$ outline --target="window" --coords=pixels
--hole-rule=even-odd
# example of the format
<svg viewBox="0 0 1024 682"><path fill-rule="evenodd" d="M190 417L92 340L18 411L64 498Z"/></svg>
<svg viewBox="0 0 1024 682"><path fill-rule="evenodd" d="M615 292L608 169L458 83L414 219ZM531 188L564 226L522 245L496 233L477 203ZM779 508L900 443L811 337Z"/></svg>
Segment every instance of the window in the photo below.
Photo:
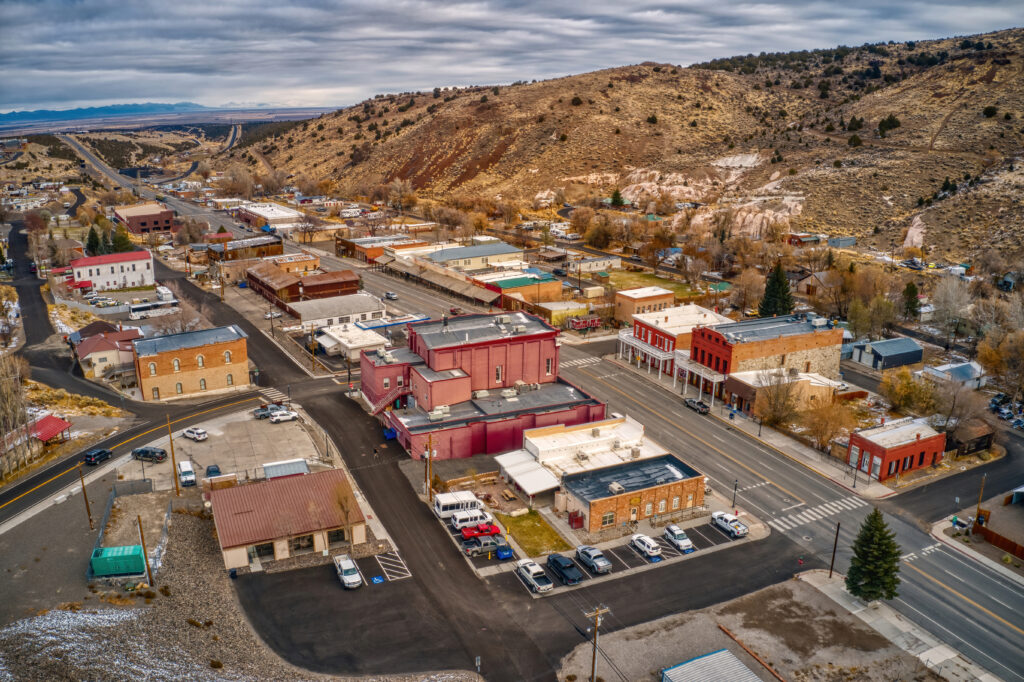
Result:
<svg viewBox="0 0 1024 682"><path fill-rule="evenodd" d="M782 354L781 356L780 365L784 366L786 361L786 354Z"/></svg>
<svg viewBox="0 0 1024 682"><path fill-rule="evenodd" d="M905 471L911 468L913 461L913 455L909 455L904 458L903 463L903 470Z"/></svg>
<svg viewBox="0 0 1024 682"><path fill-rule="evenodd" d="M344 528L328 531L328 544L333 547L345 542L345 537Z"/></svg>
<svg viewBox="0 0 1024 682"><path fill-rule="evenodd" d="M666 509L666 504L667 504L665 499L663 499L659 501L658 506L658 513L664 513Z"/></svg>
<svg viewBox="0 0 1024 682"><path fill-rule="evenodd" d="M918 466L922 466L924 462L925 454L924 450L919 453Z"/></svg>
<svg viewBox="0 0 1024 682"><path fill-rule="evenodd" d="M229 373L229 374L226 375L226 385L228 386L232 386L233 384L233 375Z"/></svg>
<svg viewBox="0 0 1024 682"><path fill-rule="evenodd" d="M231 352L229 351L225 351L223 355L225 364L230 364L232 360Z"/></svg>
<svg viewBox="0 0 1024 682"><path fill-rule="evenodd" d="M262 559L274 560L274 545L271 541L270 543L265 543L259 544L254 547L256 556Z"/></svg>
<svg viewBox="0 0 1024 682"><path fill-rule="evenodd" d="M401 376L396 377L396 386L400 387L404 385L404 376L399 375Z"/></svg>
<svg viewBox="0 0 1024 682"><path fill-rule="evenodd" d="M553 368L553 360L552 358L548 358L547 360L546 358L546 375L550 376L552 374Z"/></svg>
<svg viewBox="0 0 1024 682"><path fill-rule="evenodd" d="M675 510L679 509L680 503L680 497L678 496L674 496L672 500L672 509Z"/></svg>
<svg viewBox="0 0 1024 682"><path fill-rule="evenodd" d="M615 512L607 512L602 515L601 519L601 523L602 527L610 526L614 524L615 518Z"/></svg>
<svg viewBox="0 0 1024 682"><path fill-rule="evenodd" d="M310 534L289 539L289 551L291 555L295 555L308 553L314 551L314 546L313 535Z"/></svg>
<svg viewBox="0 0 1024 682"><path fill-rule="evenodd" d="M182 383L179 382L175 384L176 392L179 395L183 393L183 388Z"/></svg>
<svg viewBox="0 0 1024 682"><path fill-rule="evenodd" d="M205 367L205 360L203 355L197 355L197 365L200 369L201 368Z"/></svg>
<svg viewBox="0 0 1024 682"><path fill-rule="evenodd" d="M495 367L495 383L501 383L502 379L503 368L500 364Z"/></svg>
<svg viewBox="0 0 1024 682"><path fill-rule="evenodd" d="M158 387L153 387L152 392L152 398L156 400L159 400L160 396Z"/></svg>
<svg viewBox="0 0 1024 682"><path fill-rule="evenodd" d="M152 376L156 376L156 364L152 362L151 361L148 365L149 375Z"/></svg>
<svg viewBox="0 0 1024 682"><path fill-rule="evenodd" d="M177 358L172 361L173 369L176 373L180 371L180 362Z"/></svg>
<svg viewBox="0 0 1024 682"><path fill-rule="evenodd" d="M390 388L390 378L384 378L382 383L383 389L384 389L386 390Z"/></svg>
<svg viewBox="0 0 1024 682"><path fill-rule="evenodd" d="M205 378L201 378L199 384L200 390L205 391L207 387L206 379Z"/></svg>
<svg viewBox="0 0 1024 682"><path fill-rule="evenodd" d="M895 460L890 462L888 470L888 475L891 476L895 474L898 461Z"/></svg>
<svg viewBox="0 0 1024 682"><path fill-rule="evenodd" d="M652 515L653 511L653 503L648 502L645 506L645 516L649 516Z"/></svg>
<svg viewBox="0 0 1024 682"><path fill-rule="evenodd" d="M810 361L806 361L808 362L805 362L805 367L804 371L808 374L811 370L811 365Z"/></svg>

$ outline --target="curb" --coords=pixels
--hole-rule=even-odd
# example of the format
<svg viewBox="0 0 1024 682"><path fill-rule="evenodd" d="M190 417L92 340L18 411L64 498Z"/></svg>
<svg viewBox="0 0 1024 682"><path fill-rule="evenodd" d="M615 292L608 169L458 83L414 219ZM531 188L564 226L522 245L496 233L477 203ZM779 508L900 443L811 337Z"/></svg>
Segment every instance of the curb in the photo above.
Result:
<svg viewBox="0 0 1024 682"><path fill-rule="evenodd" d="M1004 577L1024 587L1024 577L1020 576L993 560L988 558L973 550L966 548L955 542L941 532L940 527L944 527L949 521L944 519L934 523L929 531L930 535L947 547L958 552L967 558L995 571Z"/></svg>

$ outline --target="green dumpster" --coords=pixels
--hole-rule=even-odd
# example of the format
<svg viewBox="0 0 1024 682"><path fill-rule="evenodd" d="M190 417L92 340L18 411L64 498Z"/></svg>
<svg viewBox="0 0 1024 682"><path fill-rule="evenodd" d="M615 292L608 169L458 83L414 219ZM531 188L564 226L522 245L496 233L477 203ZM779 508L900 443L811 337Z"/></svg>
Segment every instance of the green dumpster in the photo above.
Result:
<svg viewBox="0 0 1024 682"><path fill-rule="evenodd" d="M90 561L93 573L96 577L143 574L146 570L142 547L138 545L95 548Z"/></svg>

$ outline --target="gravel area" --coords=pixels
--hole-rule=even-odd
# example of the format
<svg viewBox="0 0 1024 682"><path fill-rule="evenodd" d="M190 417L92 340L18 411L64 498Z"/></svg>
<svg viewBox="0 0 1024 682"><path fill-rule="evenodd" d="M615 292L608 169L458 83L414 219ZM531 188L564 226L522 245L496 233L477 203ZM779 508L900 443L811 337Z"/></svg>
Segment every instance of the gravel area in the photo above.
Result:
<svg viewBox="0 0 1024 682"><path fill-rule="evenodd" d="M170 523L168 552L155 589L136 596L96 594L100 601L122 603L127 606L98 604L96 600L75 603L11 624L0 631L0 681L71 679L106 680L170 680L195 679L242 680L333 680L465 682L482 679L473 673L456 671L397 676L350 678L316 674L288 665L262 644L239 609L231 583L223 569L212 520L185 513L174 513Z"/></svg>
<svg viewBox="0 0 1024 682"><path fill-rule="evenodd" d="M597 675L605 680L658 680L662 669L723 648L728 649L764 681L774 682L775 678L752 656L719 628L720 623L788 681L817 682L912 680L920 682L942 680L920 665L917 659L902 651L854 616L839 609L831 599L806 583L789 581L707 609L675 615L601 636L597 667ZM592 651L591 644L581 644L563 659L558 679L589 679ZM602 629L615 627L614 611Z"/></svg>
<svg viewBox="0 0 1024 682"><path fill-rule="evenodd" d="M161 538L169 502L173 492L169 491L159 491L151 493L119 496L114 500L109 519L104 530L103 547L111 547L129 545L136 545L140 543L137 519L141 515L147 550L151 553Z"/></svg>

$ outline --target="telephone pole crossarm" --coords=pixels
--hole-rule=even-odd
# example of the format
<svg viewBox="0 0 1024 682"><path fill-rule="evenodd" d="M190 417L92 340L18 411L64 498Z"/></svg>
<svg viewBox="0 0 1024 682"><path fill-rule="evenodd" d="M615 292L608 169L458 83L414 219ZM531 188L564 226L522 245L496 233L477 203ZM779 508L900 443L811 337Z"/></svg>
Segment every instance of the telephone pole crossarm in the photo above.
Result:
<svg viewBox="0 0 1024 682"><path fill-rule="evenodd" d="M599 629L604 616L610 613L610 609L602 605L595 608L592 610L583 614L589 620L593 621L592 631L593 635L592 641L593 645L592 660L592 668L590 678L590 682L596 682L596 657L598 646Z"/></svg>

